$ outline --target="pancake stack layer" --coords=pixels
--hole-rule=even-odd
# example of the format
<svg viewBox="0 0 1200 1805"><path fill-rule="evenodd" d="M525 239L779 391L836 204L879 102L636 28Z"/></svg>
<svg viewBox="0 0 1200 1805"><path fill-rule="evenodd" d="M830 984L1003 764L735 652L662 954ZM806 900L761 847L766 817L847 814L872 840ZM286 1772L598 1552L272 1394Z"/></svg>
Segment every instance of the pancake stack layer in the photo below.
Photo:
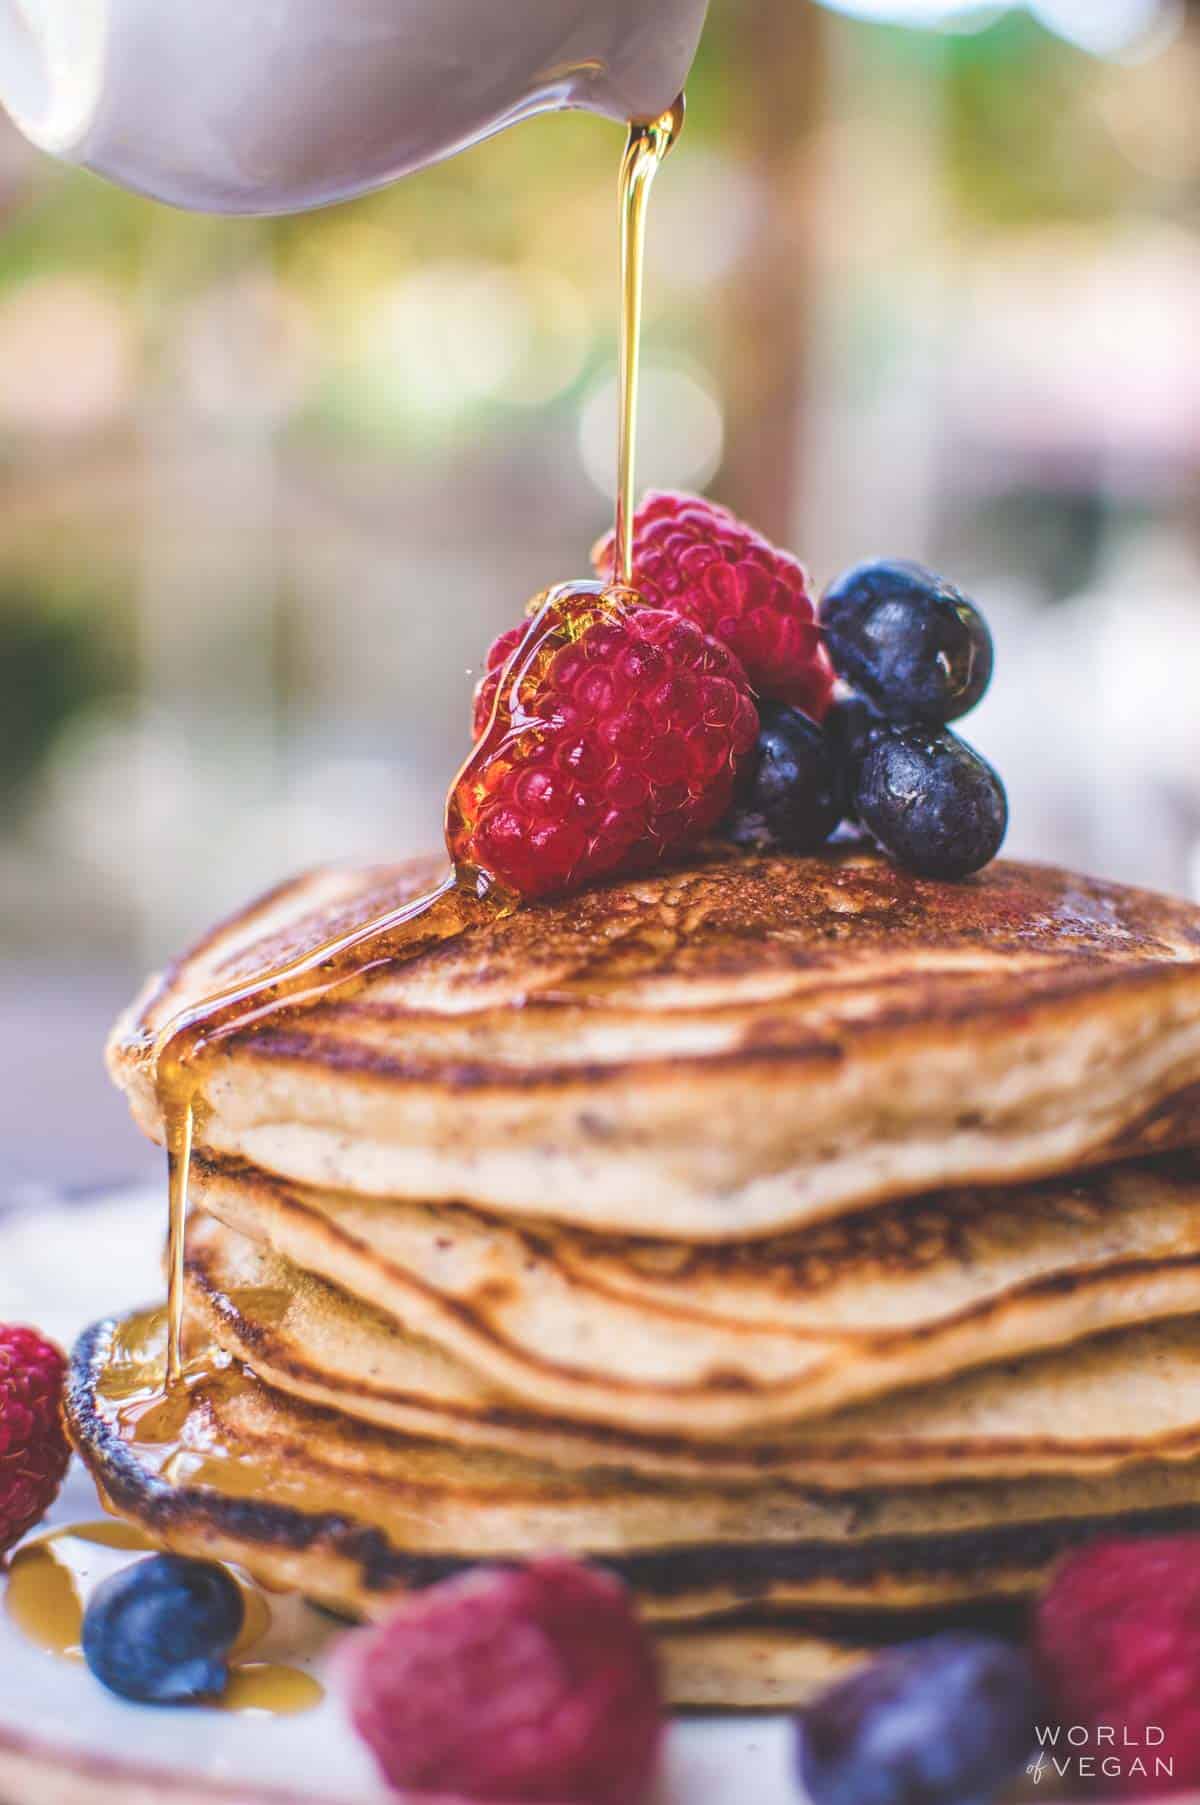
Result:
<svg viewBox="0 0 1200 1805"><path fill-rule="evenodd" d="M354 1615L379 1615L402 1593L474 1563L562 1550L604 1562L625 1577L660 1636L669 1688L679 1703L752 1707L799 1700L866 1649L942 1621L1012 1621L1064 1549L1096 1534L1171 1529L1200 1523L1200 1153L1200 929L1200 910L1051 870L1002 863L961 887L916 880L857 850L806 860L734 855L519 911L376 975L364 991L262 1022L220 1044L204 1066L186 1273L190 1343L221 1350L170 1433L130 1440L127 1402L162 1364L162 1318L96 1326L76 1349L69 1410L74 1435L109 1503L177 1549L213 1553ZM114 1032L111 1065L144 1129L161 1139L147 1045L177 1010L419 890L426 869L316 874L269 896L154 981Z"/></svg>

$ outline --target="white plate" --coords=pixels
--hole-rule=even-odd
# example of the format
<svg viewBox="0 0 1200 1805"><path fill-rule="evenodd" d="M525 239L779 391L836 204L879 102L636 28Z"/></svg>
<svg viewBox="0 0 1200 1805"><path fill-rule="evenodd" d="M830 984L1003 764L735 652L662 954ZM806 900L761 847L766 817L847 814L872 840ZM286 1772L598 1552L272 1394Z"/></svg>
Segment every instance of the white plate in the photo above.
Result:
<svg viewBox="0 0 1200 1805"><path fill-rule="evenodd" d="M370 1756L346 1721L332 1685L321 1707L291 1719L238 1716L202 1708L168 1709L128 1705L105 1691L84 1668L37 1650L0 1612L0 1799L37 1800L40 1805L129 1805L163 1798L191 1804L263 1805L380 1805L396 1798L377 1779ZM163 1198L142 1193L67 1205L49 1205L0 1220L0 1321L29 1321L67 1345L88 1321L143 1304L159 1292ZM789 1767L790 1736L784 1718L688 1719L671 1727L659 1805L711 1805L740 1798L762 1805L798 1805ZM254 1655L304 1665L322 1676L334 1634L325 1620L295 1600L280 1604L271 1636ZM76 1461L49 1524L87 1521L101 1514L92 1483Z"/></svg>

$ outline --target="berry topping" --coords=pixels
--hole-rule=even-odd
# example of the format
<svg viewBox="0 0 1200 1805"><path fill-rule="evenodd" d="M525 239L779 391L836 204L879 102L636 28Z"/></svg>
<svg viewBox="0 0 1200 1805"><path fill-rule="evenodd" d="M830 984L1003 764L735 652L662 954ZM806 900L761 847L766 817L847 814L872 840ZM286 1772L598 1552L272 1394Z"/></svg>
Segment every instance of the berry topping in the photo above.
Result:
<svg viewBox="0 0 1200 1805"><path fill-rule="evenodd" d="M834 757L843 776L847 800L847 813L852 809L852 791L858 766L874 732L884 725L883 719L871 705L851 692L845 691L835 697L823 726Z"/></svg>
<svg viewBox="0 0 1200 1805"><path fill-rule="evenodd" d="M828 587L820 603L820 622L836 672L893 721L942 725L965 714L978 703L988 686L994 665L991 635L979 610L954 586L912 562L886 561L856 566Z"/></svg>
<svg viewBox="0 0 1200 1805"><path fill-rule="evenodd" d="M0 1325L0 1556L41 1519L56 1496L68 1463L69 1451L59 1417L65 1365L60 1351L29 1328Z"/></svg>
<svg viewBox="0 0 1200 1805"><path fill-rule="evenodd" d="M486 731L454 783L447 811L447 845L458 869L479 869L522 898L561 893L610 875L644 869L695 844L728 812L739 767L756 741L759 720L745 676L736 658L688 619L641 605L630 592L586 584L552 591L496 673L497 693Z"/></svg>
<svg viewBox="0 0 1200 1805"><path fill-rule="evenodd" d="M824 730L798 710L779 703L766 702L760 705L760 731L756 747L739 782L737 803L725 831L739 845L804 853L816 851L829 837L844 813L844 789L833 747Z"/></svg>
<svg viewBox="0 0 1200 1805"><path fill-rule="evenodd" d="M892 1649L830 1689L797 1717L797 1766L801 1783L813 1805L960 1805L989 1798L1022 1767L1034 1742L1034 1694L1030 1663L1023 1651L995 1638L959 1633L947 1633Z"/></svg>
<svg viewBox="0 0 1200 1805"><path fill-rule="evenodd" d="M112 1692L139 1702L176 1704L218 1695L227 1681L227 1656L244 1623L244 1602L238 1586L222 1566L163 1553L135 1563L109 1578L96 1590L85 1612L82 1637L84 1657L93 1674Z"/></svg>
<svg viewBox="0 0 1200 1805"><path fill-rule="evenodd" d="M897 864L919 875L951 879L965 877L986 865L997 853L1007 830L1008 812L1004 785L990 765L951 731L881 723L866 731L851 770L852 811Z"/></svg>
<svg viewBox="0 0 1200 1805"><path fill-rule="evenodd" d="M528 629L526 622L497 636L488 651L485 671L475 688L473 711L473 739L478 740L484 733L490 720L504 667L522 642Z"/></svg>
<svg viewBox="0 0 1200 1805"><path fill-rule="evenodd" d="M737 656L757 694L792 704L819 721L829 705L833 679L803 567L721 506L697 496L653 491L646 496L633 522L633 582L648 605L687 617ZM595 547L592 560L599 576L612 579L614 560L614 537L611 533Z"/></svg>
<svg viewBox="0 0 1200 1805"><path fill-rule="evenodd" d="M574 1805L637 1805L652 1777L663 1726L654 1650L618 1580L565 1559L547 1559L516 1569L484 1570L436 1586L408 1603L383 1624L349 1639L343 1664L355 1727L372 1749L388 1782L398 1788L452 1792L477 1800L572 1801Z"/></svg>
<svg viewBox="0 0 1200 1805"><path fill-rule="evenodd" d="M1095 1543L1064 1561L1035 1611L1034 1659L1050 1713L1050 1734L1059 1725L1057 1749L1074 1764L1090 1754L1089 1772L1099 1788L1127 1798L1153 1797L1200 1788L1200 1535ZM1067 1728L1072 1731L1073 1745L1061 1747ZM1086 1745L1077 1739L1084 1729L1090 1734Z"/></svg>

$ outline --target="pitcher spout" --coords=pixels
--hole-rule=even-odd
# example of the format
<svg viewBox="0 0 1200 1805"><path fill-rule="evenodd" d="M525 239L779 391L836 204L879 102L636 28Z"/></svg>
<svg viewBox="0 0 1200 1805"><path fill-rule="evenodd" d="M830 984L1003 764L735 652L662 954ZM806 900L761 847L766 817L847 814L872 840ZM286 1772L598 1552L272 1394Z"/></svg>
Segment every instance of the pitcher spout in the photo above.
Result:
<svg viewBox="0 0 1200 1805"><path fill-rule="evenodd" d="M59 156L75 157L88 136L103 86L106 0L0 0L0 104L34 145Z"/></svg>
<svg viewBox="0 0 1200 1805"><path fill-rule="evenodd" d="M32 142L126 186L183 207L219 213L282 213L348 198L447 156L534 112L575 105L624 119L653 119L669 107L684 82L704 22L705 0L435 0L0 0L0 102Z"/></svg>

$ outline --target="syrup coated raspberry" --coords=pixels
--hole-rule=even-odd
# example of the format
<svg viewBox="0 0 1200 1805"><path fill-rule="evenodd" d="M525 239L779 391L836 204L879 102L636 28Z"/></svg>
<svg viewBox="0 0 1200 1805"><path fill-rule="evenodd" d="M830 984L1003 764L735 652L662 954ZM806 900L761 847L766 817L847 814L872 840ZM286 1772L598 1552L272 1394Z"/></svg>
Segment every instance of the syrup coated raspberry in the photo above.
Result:
<svg viewBox="0 0 1200 1805"><path fill-rule="evenodd" d="M65 1366L60 1352L30 1328L0 1325L0 1556L42 1518L58 1492L70 1456L59 1416Z"/></svg>
<svg viewBox="0 0 1200 1805"><path fill-rule="evenodd" d="M819 722L829 706L834 675L821 637L804 567L722 507L698 496L650 491L634 518L632 580L649 605L686 616L737 655L758 695L792 704ZM592 559L599 574L609 579L613 571L614 539L612 533L596 545Z"/></svg>
<svg viewBox="0 0 1200 1805"><path fill-rule="evenodd" d="M473 710L473 739L479 739L487 728L498 691L502 672L509 659L521 643L527 631L526 622L497 636L487 654L485 671L475 688Z"/></svg>
<svg viewBox="0 0 1200 1805"><path fill-rule="evenodd" d="M1052 1729L1059 1727L1059 1743L1047 1748L1075 1764L1089 1756L1088 1784L1127 1799L1162 1797L1200 1787L1200 1535L1096 1543L1065 1561L1037 1607L1034 1622L1034 1655ZM1068 1730L1087 1729L1089 1743L1061 1746Z"/></svg>
<svg viewBox="0 0 1200 1805"><path fill-rule="evenodd" d="M642 605L630 592L592 585L553 593L493 672L499 693L485 731L455 784L447 814L448 848L458 867L477 867L523 898L563 892L606 876L646 868L698 842L728 811L739 766L756 742L759 721L745 675L737 659L690 620Z"/></svg>
<svg viewBox="0 0 1200 1805"><path fill-rule="evenodd" d="M636 1805L652 1778L663 1724L654 1650L618 1580L565 1559L546 1559L522 1568L481 1571L430 1589L381 1624L350 1639L343 1659L353 1721L393 1787L461 1794L473 1800L571 1801L573 1805Z"/></svg>

